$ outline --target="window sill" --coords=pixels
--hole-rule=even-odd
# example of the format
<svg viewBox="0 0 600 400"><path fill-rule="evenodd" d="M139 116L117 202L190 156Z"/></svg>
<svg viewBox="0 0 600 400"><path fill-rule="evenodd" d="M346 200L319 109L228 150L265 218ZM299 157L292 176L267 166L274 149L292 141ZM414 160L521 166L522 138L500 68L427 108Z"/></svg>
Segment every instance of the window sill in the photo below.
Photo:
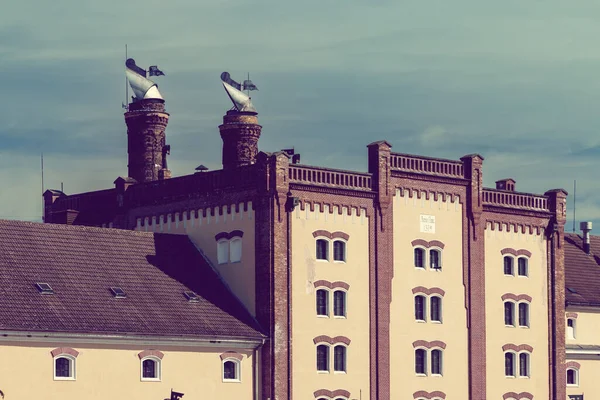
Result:
<svg viewBox="0 0 600 400"><path fill-rule="evenodd" d="M519 376L519 379L530 379L530 376Z"/></svg>
<svg viewBox="0 0 600 400"><path fill-rule="evenodd" d="M518 275L518 278L527 278L530 276L526 275Z"/></svg>
<svg viewBox="0 0 600 400"><path fill-rule="evenodd" d="M316 262L325 263L329 263L329 260L327 259L316 259Z"/></svg>
<svg viewBox="0 0 600 400"><path fill-rule="evenodd" d="M335 316L332 318L337 319L347 319L347 317L345 316Z"/></svg>
<svg viewBox="0 0 600 400"><path fill-rule="evenodd" d="M334 371L334 374L339 374L344 375L348 373L345 371Z"/></svg>
<svg viewBox="0 0 600 400"><path fill-rule="evenodd" d="M141 378L141 381L144 382L161 382L161 379L159 378Z"/></svg>
<svg viewBox="0 0 600 400"><path fill-rule="evenodd" d="M417 373L416 376L419 377L427 377L427 374L419 373Z"/></svg>
<svg viewBox="0 0 600 400"><path fill-rule="evenodd" d="M432 377L441 377L444 375L440 374L431 374Z"/></svg>
<svg viewBox="0 0 600 400"><path fill-rule="evenodd" d="M420 323L425 323L428 321L424 320L415 320L415 322Z"/></svg>
<svg viewBox="0 0 600 400"><path fill-rule="evenodd" d="M415 266L414 269L417 270L423 270L424 272L425 268L426 267L421 267Z"/></svg>
<svg viewBox="0 0 600 400"><path fill-rule="evenodd" d="M505 325L506 328L515 328L515 325Z"/></svg>
<svg viewBox="0 0 600 400"><path fill-rule="evenodd" d="M514 274L504 274L505 277L513 277L514 278L515 277Z"/></svg>
<svg viewBox="0 0 600 400"><path fill-rule="evenodd" d="M57 381L74 381L77 380L73 377L56 377L55 375L54 380Z"/></svg>
<svg viewBox="0 0 600 400"><path fill-rule="evenodd" d="M317 318L322 318L327 319L330 317L327 315L317 315Z"/></svg>
<svg viewBox="0 0 600 400"><path fill-rule="evenodd" d="M317 373L320 374L328 374L331 372L327 371L319 371L318 369Z"/></svg>
<svg viewBox="0 0 600 400"><path fill-rule="evenodd" d="M231 261L228 263L233 264L240 264L241 262L241 260L237 260L239 261Z"/></svg>
<svg viewBox="0 0 600 400"><path fill-rule="evenodd" d="M222 382L225 383L241 383L241 380L239 379L223 379Z"/></svg>
<svg viewBox="0 0 600 400"><path fill-rule="evenodd" d="M530 329L530 326L519 325L519 328L526 329Z"/></svg>
<svg viewBox="0 0 600 400"><path fill-rule="evenodd" d="M567 384L566 386L570 388L576 388L580 386L577 384Z"/></svg>
<svg viewBox="0 0 600 400"><path fill-rule="evenodd" d="M516 376L505 376L506 379L516 379Z"/></svg>
<svg viewBox="0 0 600 400"><path fill-rule="evenodd" d="M333 263L340 264L346 264L346 261L344 260L334 260Z"/></svg>
<svg viewBox="0 0 600 400"><path fill-rule="evenodd" d="M431 323L436 324L442 324L442 321L440 321L432 320Z"/></svg>

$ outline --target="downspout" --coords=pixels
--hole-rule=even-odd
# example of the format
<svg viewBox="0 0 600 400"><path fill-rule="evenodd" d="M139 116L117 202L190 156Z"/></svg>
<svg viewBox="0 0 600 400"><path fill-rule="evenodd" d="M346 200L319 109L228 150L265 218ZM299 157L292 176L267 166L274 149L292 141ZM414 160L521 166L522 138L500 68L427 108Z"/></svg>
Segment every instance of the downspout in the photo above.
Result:
<svg viewBox="0 0 600 400"><path fill-rule="evenodd" d="M260 362L261 350L265 343L267 339L262 339L262 343L253 350L253 368L254 372L253 387L253 394L254 392L253 400L259 400L259 389L260 385L259 384Z"/></svg>
<svg viewBox="0 0 600 400"><path fill-rule="evenodd" d="M291 295L292 291L291 270L291 213L288 209L287 203L284 208L286 215L286 247L287 269L287 320L288 352L287 357L288 383L287 387L288 391L288 400L292 400L292 362L291 358L292 354L292 329L291 308L292 300ZM288 200L292 194L288 192Z"/></svg>
<svg viewBox="0 0 600 400"><path fill-rule="evenodd" d="M552 329L552 350L551 354L552 364L552 374L551 397L554 397L555 393L557 393L557 381L558 377L556 371L556 351L557 353L556 344L556 333L554 328L556 325L556 301L555 268L556 268L555 261L555 238L557 231L557 224L553 224L550 240L551 250L551 269L550 273L551 275L550 280L552 297L551 300L551 316L550 321Z"/></svg>

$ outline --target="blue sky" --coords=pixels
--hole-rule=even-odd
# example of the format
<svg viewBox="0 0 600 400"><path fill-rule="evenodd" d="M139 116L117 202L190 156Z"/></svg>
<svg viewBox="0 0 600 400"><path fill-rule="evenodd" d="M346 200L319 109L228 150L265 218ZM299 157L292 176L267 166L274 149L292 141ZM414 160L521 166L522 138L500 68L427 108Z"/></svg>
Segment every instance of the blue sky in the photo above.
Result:
<svg viewBox="0 0 600 400"><path fill-rule="evenodd" d="M166 137L172 148L169 165L175 176L191 173L198 164L219 168L221 141L217 127L230 104L220 85L219 74L228 70L239 81L248 72L260 90L252 95L263 129L259 147L268 152L295 145L303 163L366 171L366 145L374 140L387 139L395 151L456 159L474 151L484 156L484 183L491 187L497 179L513 177L520 191L541 192L562 186L572 194L573 180L577 179L577 220L594 220L600 230L600 185L596 173L600 166L600 78L600 51L598 47L600 2L584 0L575 3L551 0L487 2L466 0L443 1L327 0L294 2L258 0L182 1L57 1L5 0L0 18L0 134L3 142L0 148L0 218L36 220L41 215L40 152L44 151L46 187L59 188L62 181L68 194L109 187L116 177L127 173L126 131L120 104L124 101L124 43L140 66L157 65L168 75L157 79L171 115ZM569 227L572 223L572 196L569 197Z"/></svg>

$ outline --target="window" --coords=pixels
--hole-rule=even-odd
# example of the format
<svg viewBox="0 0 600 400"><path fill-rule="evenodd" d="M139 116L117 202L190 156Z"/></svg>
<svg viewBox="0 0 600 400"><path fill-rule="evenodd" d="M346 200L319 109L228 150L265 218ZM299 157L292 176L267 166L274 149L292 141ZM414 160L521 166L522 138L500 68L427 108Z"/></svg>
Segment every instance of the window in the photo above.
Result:
<svg viewBox="0 0 600 400"><path fill-rule="evenodd" d="M236 359L224 359L223 362L223 382L232 381L238 382L241 380L240 367L240 361Z"/></svg>
<svg viewBox="0 0 600 400"><path fill-rule="evenodd" d="M518 275L521 276L528 276L528 259L524 257L520 257L519 259L518 257Z"/></svg>
<svg viewBox="0 0 600 400"><path fill-rule="evenodd" d="M160 380L160 359L153 357L148 357L141 360L142 372L142 381L155 381Z"/></svg>
<svg viewBox="0 0 600 400"><path fill-rule="evenodd" d="M67 355L60 355L54 358L54 380L75 380L75 358Z"/></svg>
<svg viewBox="0 0 600 400"><path fill-rule="evenodd" d="M346 347L345 347L341 345L338 345L334 347L334 372L346 372Z"/></svg>
<svg viewBox="0 0 600 400"><path fill-rule="evenodd" d="M425 268L425 253L424 249L420 248L415 248L414 251L414 263L416 268Z"/></svg>
<svg viewBox="0 0 600 400"><path fill-rule="evenodd" d="M418 321L425 321L425 296L420 295L416 295L418 296L415 296L415 319Z"/></svg>
<svg viewBox="0 0 600 400"><path fill-rule="evenodd" d="M431 371L432 375L442 375L442 351L437 349L431 351Z"/></svg>
<svg viewBox="0 0 600 400"><path fill-rule="evenodd" d="M570 319L567 319L567 338L570 339L575 339L576 337L576 330L575 332L576 324L576 320L572 318L568 318Z"/></svg>
<svg viewBox="0 0 600 400"><path fill-rule="evenodd" d="M241 262L242 254L242 239L238 237L235 237L230 240L229 245L229 259L230 263Z"/></svg>
<svg viewBox="0 0 600 400"><path fill-rule="evenodd" d="M346 293L343 291L339 290L334 292L334 316L337 317L345 317L346 315Z"/></svg>
<svg viewBox="0 0 600 400"><path fill-rule="evenodd" d="M328 301L329 293L327 290L323 289L318 289L316 292L316 307L317 315L320 316L328 316L328 308L329 310Z"/></svg>
<svg viewBox="0 0 600 400"><path fill-rule="evenodd" d="M514 303L508 301L504 303L504 321L506 326L514 326Z"/></svg>
<svg viewBox="0 0 600 400"><path fill-rule="evenodd" d="M329 372L329 347L326 345L320 345L318 346L317 347L317 371L322 372Z"/></svg>
<svg viewBox="0 0 600 400"><path fill-rule="evenodd" d="M434 296L430 298L430 315L431 321L438 322L442 322L441 315L442 305L442 301L441 297Z"/></svg>
<svg viewBox="0 0 600 400"><path fill-rule="evenodd" d="M518 307L519 311L519 326L522 327L529 327L529 304L525 303L521 302L523 303L519 303Z"/></svg>
<svg viewBox="0 0 600 400"><path fill-rule="evenodd" d="M316 259L319 260L327 260L329 259L328 254L329 247L329 243L327 240L323 239L317 239L316 244Z"/></svg>
<svg viewBox="0 0 600 400"><path fill-rule="evenodd" d="M217 254L218 264L225 264L229 262L229 241L226 239L222 239L217 242Z"/></svg>
<svg viewBox="0 0 600 400"><path fill-rule="evenodd" d="M508 377L515 377L515 354L510 352L506 352L508 353L505 353L505 376Z"/></svg>
<svg viewBox="0 0 600 400"><path fill-rule="evenodd" d="M346 261L346 245L345 241L337 240L333 242L334 257L334 261Z"/></svg>
<svg viewBox="0 0 600 400"><path fill-rule="evenodd" d="M514 275L513 268L513 258L509 256L505 256L504 259L504 274L507 275Z"/></svg>
<svg viewBox="0 0 600 400"><path fill-rule="evenodd" d="M435 250L431 249L429 253L430 261L430 268L433 269L441 269L441 253L439 250Z"/></svg>
<svg viewBox="0 0 600 400"><path fill-rule="evenodd" d="M527 353L520 353L519 356L519 376L522 377L529 377L529 354Z"/></svg>
<svg viewBox="0 0 600 400"><path fill-rule="evenodd" d="M567 376L567 385L570 386L577 386L579 385L578 378L578 370L573 368L569 368L566 372Z"/></svg>
<svg viewBox="0 0 600 400"><path fill-rule="evenodd" d="M416 349L415 352L415 370L416 374L422 375L426 375L426 350L422 349Z"/></svg>

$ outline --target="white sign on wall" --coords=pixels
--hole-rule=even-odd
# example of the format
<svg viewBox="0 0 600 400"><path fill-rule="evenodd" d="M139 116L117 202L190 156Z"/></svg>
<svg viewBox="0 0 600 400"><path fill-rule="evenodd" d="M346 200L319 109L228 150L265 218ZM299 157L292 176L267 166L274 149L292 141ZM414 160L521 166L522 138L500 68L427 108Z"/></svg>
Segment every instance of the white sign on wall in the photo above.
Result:
<svg viewBox="0 0 600 400"><path fill-rule="evenodd" d="M425 233L435 233L435 216L421 214L420 217L420 232Z"/></svg>

